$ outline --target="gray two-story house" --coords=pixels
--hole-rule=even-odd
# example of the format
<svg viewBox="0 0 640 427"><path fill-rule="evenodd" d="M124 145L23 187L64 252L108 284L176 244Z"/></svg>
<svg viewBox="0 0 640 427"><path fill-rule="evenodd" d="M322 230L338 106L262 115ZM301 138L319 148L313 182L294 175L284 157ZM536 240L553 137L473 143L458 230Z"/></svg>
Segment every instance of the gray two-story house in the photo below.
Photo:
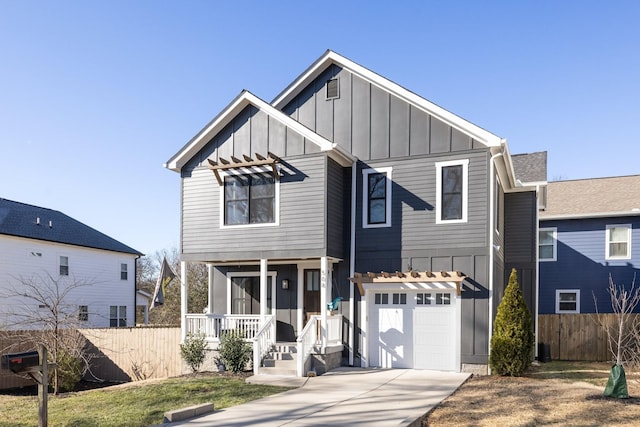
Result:
<svg viewBox="0 0 640 427"><path fill-rule="evenodd" d="M332 51L327 51L269 104L245 90L164 165L181 175L181 261L205 263L210 267L208 313L189 313L183 303L183 334L202 329L214 344L225 329L240 329L254 344L254 369L259 370L276 342L296 343L298 361L295 373L303 376L310 368L325 369L336 364L393 368L417 368L456 371L486 368L493 320L511 268L517 268L527 301L534 313L536 300L537 196L539 186L517 180L506 141ZM183 267L183 302L188 290Z"/></svg>

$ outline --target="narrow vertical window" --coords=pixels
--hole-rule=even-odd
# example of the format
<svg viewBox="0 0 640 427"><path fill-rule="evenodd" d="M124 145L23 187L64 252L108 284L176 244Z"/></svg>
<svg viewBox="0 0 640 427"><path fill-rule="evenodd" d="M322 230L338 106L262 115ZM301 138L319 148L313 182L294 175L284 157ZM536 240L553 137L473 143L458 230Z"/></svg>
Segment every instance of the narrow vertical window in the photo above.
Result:
<svg viewBox="0 0 640 427"><path fill-rule="evenodd" d="M557 261L557 230L554 226L553 228L540 228L539 231L538 243L539 253L539 261Z"/></svg>
<svg viewBox="0 0 640 427"><path fill-rule="evenodd" d="M363 228L387 227L391 226L391 191L392 187L391 180L391 168L381 168L377 169L367 169L363 170Z"/></svg>
<svg viewBox="0 0 640 427"><path fill-rule="evenodd" d="M467 222L468 186L468 160L461 160L436 163L436 223L448 223Z"/></svg>
<svg viewBox="0 0 640 427"><path fill-rule="evenodd" d="M88 321L88 315L89 317L88 310L88 306L84 305L80 305L78 309L78 320L81 321L85 322Z"/></svg>
<svg viewBox="0 0 640 427"><path fill-rule="evenodd" d="M121 280L128 280L128 265L125 263L121 263L121 265L120 276Z"/></svg>
<svg viewBox="0 0 640 427"><path fill-rule="evenodd" d="M606 259L631 259L631 234L632 228L630 224L618 224L616 225L607 225L606 230Z"/></svg>
<svg viewBox="0 0 640 427"><path fill-rule="evenodd" d="M339 98L339 80L338 78L334 78L327 81L326 86L326 98L327 100Z"/></svg>
<svg viewBox="0 0 640 427"><path fill-rule="evenodd" d="M60 256L59 270L59 274L62 276L68 276L69 274L69 261L67 256Z"/></svg>

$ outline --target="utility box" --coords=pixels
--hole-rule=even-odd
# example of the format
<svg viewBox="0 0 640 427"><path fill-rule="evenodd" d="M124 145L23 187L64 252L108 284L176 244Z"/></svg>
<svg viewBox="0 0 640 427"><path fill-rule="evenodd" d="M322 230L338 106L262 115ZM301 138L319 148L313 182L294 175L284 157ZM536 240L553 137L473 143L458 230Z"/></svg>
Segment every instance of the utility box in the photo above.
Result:
<svg viewBox="0 0 640 427"><path fill-rule="evenodd" d="M31 351L29 352L16 353L10 354L6 354L2 355L1 360L1 365L3 369L9 369L14 373L18 373L23 372L29 368L36 366L39 366L39 353L36 351Z"/></svg>

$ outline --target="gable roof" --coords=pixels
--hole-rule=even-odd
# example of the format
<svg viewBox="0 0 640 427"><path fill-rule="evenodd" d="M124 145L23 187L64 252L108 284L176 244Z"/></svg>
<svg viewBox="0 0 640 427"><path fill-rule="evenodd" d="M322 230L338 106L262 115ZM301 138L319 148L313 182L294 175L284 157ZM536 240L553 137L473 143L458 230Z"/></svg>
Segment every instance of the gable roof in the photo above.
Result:
<svg viewBox="0 0 640 427"><path fill-rule="evenodd" d="M351 164L355 158L336 144L321 136L288 116L248 91L243 90L237 97L183 147L165 163L164 167L177 172L195 155L236 116L248 106L252 105L303 136L311 142L319 146L321 151L329 152L330 156L343 165Z"/></svg>
<svg viewBox="0 0 640 427"><path fill-rule="evenodd" d="M540 152L521 154L515 154L511 155L514 170L516 179L524 183L530 183L547 182L547 151Z"/></svg>
<svg viewBox="0 0 640 427"><path fill-rule="evenodd" d="M46 241L131 254L142 256L143 254L120 242L68 216L58 211L0 198L0 234Z"/></svg>
<svg viewBox="0 0 640 427"><path fill-rule="evenodd" d="M539 213L540 219L561 219L599 217L640 215L640 175L599 178L549 182L547 189L547 208Z"/></svg>
<svg viewBox="0 0 640 427"><path fill-rule="evenodd" d="M503 139L480 127L454 114L378 74L330 50L328 50L271 102L276 109L281 110L306 87L325 70L334 63L361 78L409 103L442 121L452 127L470 136L475 140L491 147L499 147L505 143Z"/></svg>

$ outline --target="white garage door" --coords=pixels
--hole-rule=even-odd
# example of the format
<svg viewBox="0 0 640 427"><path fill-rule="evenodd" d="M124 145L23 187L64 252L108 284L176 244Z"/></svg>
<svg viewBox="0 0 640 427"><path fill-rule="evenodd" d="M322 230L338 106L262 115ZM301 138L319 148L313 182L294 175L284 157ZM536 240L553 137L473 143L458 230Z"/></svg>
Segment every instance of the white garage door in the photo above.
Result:
<svg viewBox="0 0 640 427"><path fill-rule="evenodd" d="M398 291L394 292L374 291L370 307L369 326L371 335L370 348L370 365L386 368L408 368L457 371L456 343L458 323L456 317L455 294L447 291L431 290L429 291Z"/></svg>

